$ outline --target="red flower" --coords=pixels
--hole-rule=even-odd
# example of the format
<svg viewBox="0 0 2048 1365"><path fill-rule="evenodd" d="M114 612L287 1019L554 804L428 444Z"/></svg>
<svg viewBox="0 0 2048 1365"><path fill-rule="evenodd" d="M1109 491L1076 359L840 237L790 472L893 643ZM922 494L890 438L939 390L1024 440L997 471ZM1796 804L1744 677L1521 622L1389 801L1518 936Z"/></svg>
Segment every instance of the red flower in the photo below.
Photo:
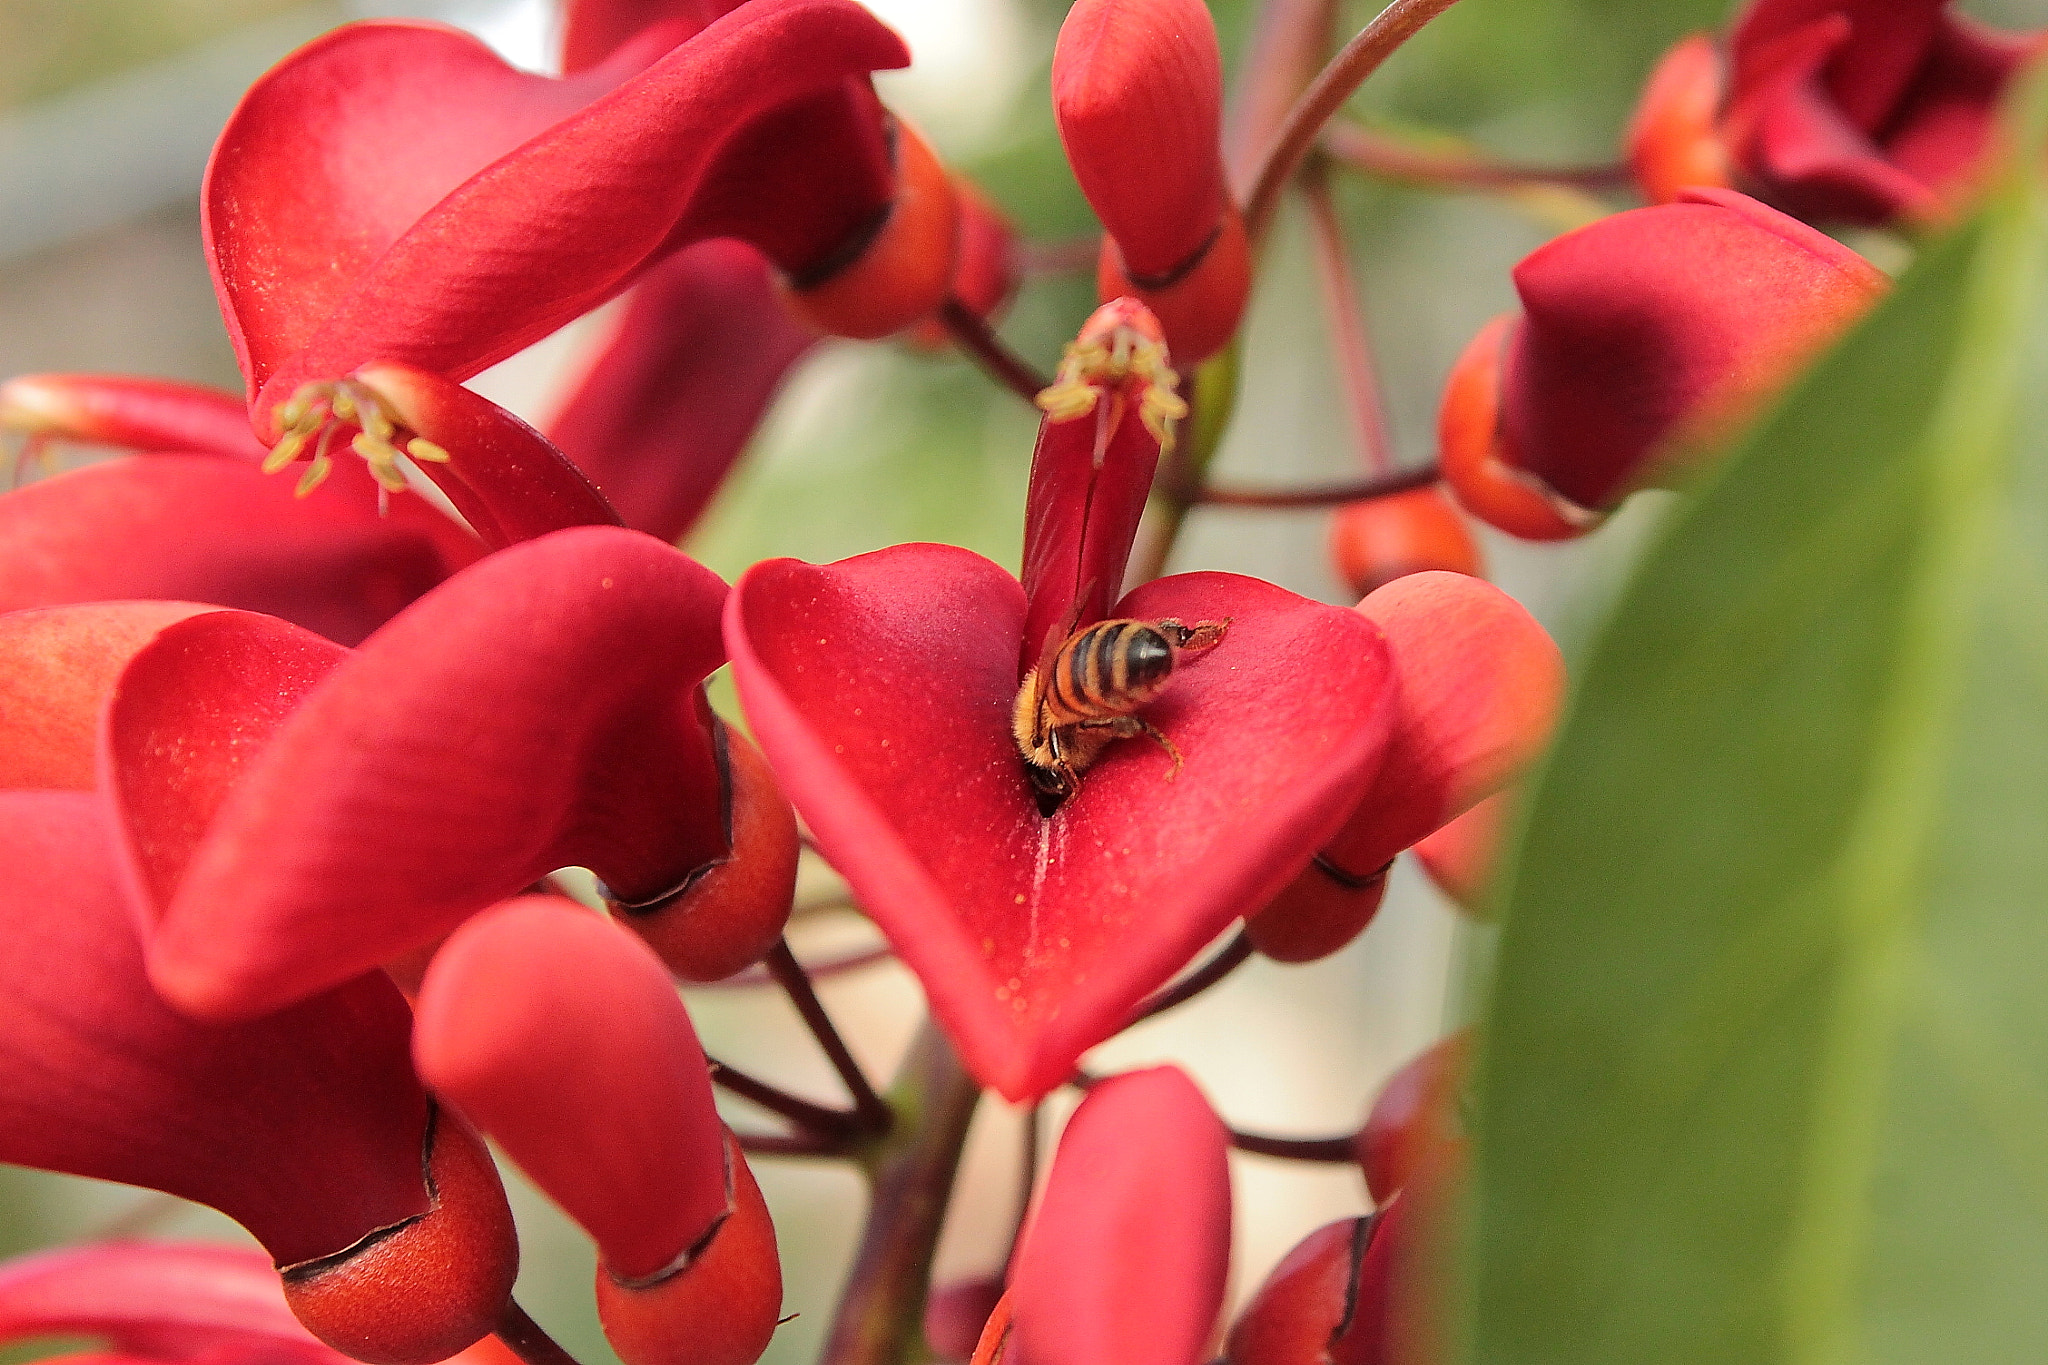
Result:
<svg viewBox="0 0 2048 1365"><path fill-rule="evenodd" d="M630 923L682 944L679 961L723 957L730 972L773 944L787 914L796 853L793 825L751 819L751 807L781 801L756 764L727 762L736 746L711 719L697 683L723 660L716 629L725 585L681 554L640 534L599 526L561 532L494 554L433 592L351 653L268 618L219 612L170 626L128 664L107 713L103 786L118 803L132 885L157 926L150 947L152 977L170 1000L202 1017L248 1019L437 940L471 914L569 863L604 876Z"/></svg>
<svg viewBox="0 0 2048 1365"><path fill-rule="evenodd" d="M1124 562L1173 408L1167 368L1143 310L1125 303L1098 313L1050 396L1028 497L1023 583L964 549L905 545L820 568L785 559L755 566L734 590L725 627L743 704L780 777L828 854L924 984L934 1010L978 1079L1021 1101L1062 1082L1081 1052L1118 1030L1133 1005L1235 918L1266 900L1335 829L1375 767L1388 723L1387 664L1378 633L1363 619L1247 578L1205 573L1162 579L1117 600ZM1011 730L1021 679L1074 631L1111 616L1193 623L1230 619L1220 644L1187 660L1143 716L1179 753L1142 736L1111 745L1048 816Z"/></svg>
<svg viewBox="0 0 2048 1365"><path fill-rule="evenodd" d="M1214 25L1202 0L1077 0L1062 25L1052 64L1053 102L1063 144L1081 186L1107 231L1099 274L1100 297L1136 296L1158 316L1170 349L1185 364L1199 363L1227 343L1235 331L1249 290L1249 252L1237 206L1228 191L1220 147L1222 77Z"/></svg>
<svg viewBox="0 0 2048 1365"><path fill-rule="evenodd" d="M92 793L0 791L0 854L10 871L0 898L0 1053L0 1160L161 1189L217 1207L252 1231L282 1270L292 1310L322 1339L366 1361L427 1362L450 1356L489 1329L505 1303L517 1262L510 1217L489 1156L460 1120L437 1114L408 1064L409 1012L387 978L364 975L283 1012L231 1028L196 1024L175 1013L155 994L144 973L137 923L115 878L101 803Z"/></svg>
<svg viewBox="0 0 2048 1365"><path fill-rule="evenodd" d="M1191 1081L1178 1068L1162 1067L1119 1075L1094 1086L1064 1130L1039 1206L1016 1258L1009 1297L1015 1357L1034 1365L1198 1365L1211 1339L1227 1279L1231 1231L1228 1134Z"/></svg>
<svg viewBox="0 0 2048 1365"><path fill-rule="evenodd" d="M1665 59L1646 92L1631 138L1631 155L1647 188L1660 199L1715 169L1701 113L1718 104L1715 130L1747 182L1772 203L1811 220L1873 224L1944 219L1966 191L1988 145L1995 108L2009 79L2042 44L2041 36L1999 34L1949 12L1948 0L1754 0L1737 21L1729 38L1730 77L1701 37L1686 40Z"/></svg>
<svg viewBox="0 0 2048 1365"><path fill-rule="evenodd" d="M495 1140L594 1237L601 1255L596 1291L607 1333L628 1365L750 1365L766 1348L780 1312L781 1282L772 1226L751 1174L716 1113L705 1058L667 970L648 948L623 929L565 900L534 896L508 902L470 920L437 952L421 987L415 1052L423 1078Z"/></svg>
<svg viewBox="0 0 2048 1365"><path fill-rule="evenodd" d="M1606 509L1634 488L1668 481L1689 471L1717 437L1752 413L1788 376L1872 304L1888 286L1885 277L1854 252L1792 218L1730 191L1692 190L1679 203L1616 214L1555 240L1522 261L1513 275L1525 312L1468 347L1447 385L1442 423L1446 475L1469 509L1514 533L1543 532L1540 515L1520 509L1560 494L1569 506L1550 515L1570 526L1572 509ZM1522 504L1503 501L1520 482Z"/></svg>

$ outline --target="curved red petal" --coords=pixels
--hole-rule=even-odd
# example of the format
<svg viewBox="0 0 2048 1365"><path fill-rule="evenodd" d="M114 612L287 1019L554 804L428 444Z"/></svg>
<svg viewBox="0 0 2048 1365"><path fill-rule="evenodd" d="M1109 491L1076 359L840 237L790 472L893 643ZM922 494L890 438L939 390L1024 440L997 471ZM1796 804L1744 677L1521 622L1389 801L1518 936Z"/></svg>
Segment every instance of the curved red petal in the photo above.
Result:
<svg viewBox="0 0 2048 1365"><path fill-rule="evenodd" d="M652 30L593 71L560 82L516 72L452 31L398 24L356 26L310 47L272 72L245 100L216 152L204 198L217 283L262 408L283 401L305 381L335 378L373 359L396 360L459 380L556 328L615 293L672 241L727 133L777 106L907 59L899 40L851 0L754 0L644 67L639 45L665 43L672 30ZM309 122L325 151L311 166L304 151ZM417 138L418 126L435 126L436 138ZM332 225L325 233L308 233L308 221Z"/></svg>
<svg viewBox="0 0 2048 1365"><path fill-rule="evenodd" d="M195 1024L174 1013L148 985L133 921L111 875L107 833L94 796L59 792L0 793L0 855L10 870L0 895L0 1084L0 1160L161 1189L215 1206L249 1228L281 1265L339 1252L371 1231L428 1211L429 1200L420 1175L429 1107L408 1062L409 1012L388 979L368 975L283 1013L229 1029Z"/></svg>
<svg viewBox="0 0 2048 1365"><path fill-rule="evenodd" d="M113 602L34 609L0 615L0 789L56 788L89 791L96 786L95 745L102 709L130 658L171 624L214 608L174 602Z"/></svg>
<svg viewBox="0 0 2048 1365"><path fill-rule="evenodd" d="M1223 1297L1229 1261L1231 1210L1227 1133L1192 1082L1176 1067L1162 1067L1116 1076L1092 1088L1064 1131L1043 1195L1012 1272L1013 1344L1030 1365L1195 1365L1203 1359Z"/></svg>
<svg viewBox="0 0 2048 1365"><path fill-rule="evenodd" d="M626 901L649 900L726 851L722 790L699 682L723 661L717 625L726 585L686 556L642 534L605 526L560 531L491 555L420 601L334 669L287 720L226 799L196 852L151 944L151 974L168 997L200 1015L243 1017L276 1007L440 937L472 913L568 863L590 866Z"/></svg>
<svg viewBox="0 0 2048 1365"><path fill-rule="evenodd" d="M621 525L619 515L588 478L542 435L513 414L456 383L403 364L380 362L361 367L353 376L382 400L401 427L439 446L446 460L417 459L417 467L437 486L490 547L497 549L574 525Z"/></svg>
<svg viewBox="0 0 2048 1365"><path fill-rule="evenodd" d="M225 1349L296 1365L343 1365L347 1358L313 1338L290 1312L271 1259L254 1248L211 1242L112 1241L50 1250L0 1263L0 1343L41 1336L89 1336L104 1339L120 1350L154 1360L188 1358ZM233 1354L223 1365L237 1365Z"/></svg>
<svg viewBox="0 0 2048 1365"><path fill-rule="evenodd" d="M170 451L217 454L257 463L266 452L250 430L245 403L233 394L213 387L144 377L88 374L31 374L0 383L0 426L48 437L117 446L140 452Z"/></svg>
<svg viewBox="0 0 2048 1365"><path fill-rule="evenodd" d="M1566 679L1561 654L1547 633L1519 603L1489 583L1460 574L1438 571L1398 578L1360 603L1357 610L1384 631L1398 682L1399 702L1386 755L1363 802L1326 853L1341 871L1366 877L1423 837L1500 788L1543 750L1562 701Z"/></svg>
<svg viewBox="0 0 2048 1365"><path fill-rule="evenodd" d="M757 565L733 592L725 625L741 699L778 776L828 853L920 979L973 1074L1015 1100L1034 1098L1062 1081L1081 1052L1117 1030L1131 1007L1237 916L1268 899L1334 829L1377 763L1391 717L1388 664L1380 634L1360 618L1251 579L1205 573L1162 580L1136 591L1117 608L1136 617L1233 620L1222 643L1193 660L1146 713L1185 757L1179 774L1160 747L1142 738L1115 744L1052 818L1041 817L1009 727L1025 601L1017 581L967 550L905 545L822 568L786 560Z"/></svg>
<svg viewBox="0 0 2048 1365"><path fill-rule="evenodd" d="M488 1134L595 1239L608 1269L636 1281L663 1272L693 1251L729 1214L724 1131L717 1116L704 1055L667 971L640 939L598 915L561 898L534 896L510 901L469 920L438 951L420 989L413 1051L423 1080Z"/></svg>
<svg viewBox="0 0 2048 1365"><path fill-rule="evenodd" d="M156 599L204 602L278 615L348 645L358 641L475 554L475 542L437 510L399 500L386 519L344 465L333 482L308 498L295 498L290 480L271 478L237 461L199 454L123 458L88 466L0 495L0 610L119 599Z"/></svg>
<svg viewBox="0 0 2048 1365"><path fill-rule="evenodd" d="M1271 1271L1229 1330L1223 1360L1226 1365L1321 1365L1329 1359L1330 1344L1345 1330L1355 1299L1357 1281L1374 1220L1353 1217L1326 1224L1300 1241Z"/></svg>
<svg viewBox="0 0 2048 1365"><path fill-rule="evenodd" d="M1553 241L1524 260L1514 272L1527 317L1511 338L1504 368L1501 435L1511 460L1583 507L1602 508L1656 474L1646 463L1746 413L1814 351L1865 310L1888 286L1881 272L1819 232L1734 192L1697 189L1675 203L1616 214Z"/></svg>
<svg viewBox="0 0 2048 1365"><path fill-rule="evenodd" d="M161 907L169 904L200 841L227 793L298 704L349 653L346 649L281 620L252 613L216 611L162 629L131 658L112 691L100 732L98 786L112 799L128 884L144 923L153 923Z"/></svg>
<svg viewBox="0 0 2048 1365"><path fill-rule="evenodd" d="M549 437L601 488L627 525L673 543L691 528L749 441L786 375L817 340L783 308L770 268L757 251L738 241L719 239L688 247L641 278L626 302L624 316L556 416L545 424Z"/></svg>
<svg viewBox="0 0 2048 1365"><path fill-rule="evenodd" d="M735 5L739 0L569 0L563 5L561 62L564 72L575 73L597 65L645 30L664 23L681 22L684 33L693 33Z"/></svg>
<svg viewBox="0 0 2048 1365"><path fill-rule="evenodd" d="M1053 104L1063 144L1080 185L1136 277L1163 277L1185 266L1214 237L1227 201L1220 147L1222 91L1221 61L1213 22L1202 0L1077 0L1062 24L1052 66Z"/></svg>

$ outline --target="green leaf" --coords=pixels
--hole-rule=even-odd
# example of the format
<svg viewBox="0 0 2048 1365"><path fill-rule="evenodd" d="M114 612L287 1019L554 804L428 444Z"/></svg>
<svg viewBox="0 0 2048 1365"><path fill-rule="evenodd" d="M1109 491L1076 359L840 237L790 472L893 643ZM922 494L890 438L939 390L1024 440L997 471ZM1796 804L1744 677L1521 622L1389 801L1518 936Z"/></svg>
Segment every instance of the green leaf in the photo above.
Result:
<svg viewBox="0 0 2048 1365"><path fill-rule="evenodd" d="M1929 249L1878 312L1808 378L1650 552L1595 650L1527 823L1508 902L1481 1074L1471 1358L1487 1365L1822 1365L2048 1361L2048 311L2042 291L2048 224L2037 177L2013 173L1974 221Z"/></svg>

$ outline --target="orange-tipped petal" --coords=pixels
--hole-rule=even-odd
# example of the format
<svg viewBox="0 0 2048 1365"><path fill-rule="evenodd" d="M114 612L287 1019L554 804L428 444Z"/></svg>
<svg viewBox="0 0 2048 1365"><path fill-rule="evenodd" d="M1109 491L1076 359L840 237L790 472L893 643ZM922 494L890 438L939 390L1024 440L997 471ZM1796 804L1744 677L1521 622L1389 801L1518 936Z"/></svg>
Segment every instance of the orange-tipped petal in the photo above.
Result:
<svg viewBox="0 0 2048 1365"><path fill-rule="evenodd" d="M1510 790L1494 794L1417 843L1412 850L1436 887L1467 913L1481 914L1486 906L1489 886L1515 798Z"/></svg>
<svg viewBox="0 0 2048 1365"><path fill-rule="evenodd" d="M420 988L413 1048L421 1078L487 1133L594 1238L606 1266L627 1280L659 1275L689 1258L729 1213L723 1137L701 1048L667 972L642 942L606 919L559 897L530 896L512 900L468 920L438 951Z"/></svg>
<svg viewBox="0 0 2048 1365"><path fill-rule="evenodd" d="M1520 319L1504 314L1487 323L1461 353L1448 378L1439 414L1439 451L1444 481L1467 512L1498 529L1522 539L1548 541L1576 538L1596 526L1598 517L1567 505L1530 476L1505 461L1498 438L1502 357L1505 343Z"/></svg>
<svg viewBox="0 0 2048 1365"><path fill-rule="evenodd" d="M1726 83L1723 61L1711 37L1701 32L1684 38L1662 57L1647 82L1625 134L1624 142L1628 161L1646 197L1657 203L1672 202L1689 186L1732 187L1730 157L1718 125Z"/></svg>

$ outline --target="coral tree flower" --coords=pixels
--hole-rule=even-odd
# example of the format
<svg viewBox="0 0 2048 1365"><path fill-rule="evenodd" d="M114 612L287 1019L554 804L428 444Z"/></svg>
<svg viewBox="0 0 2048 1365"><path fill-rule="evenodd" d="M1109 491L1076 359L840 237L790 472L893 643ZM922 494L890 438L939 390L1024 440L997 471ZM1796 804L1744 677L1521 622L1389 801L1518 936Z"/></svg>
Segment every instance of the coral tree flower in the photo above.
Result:
<svg viewBox="0 0 2048 1365"><path fill-rule="evenodd" d="M1194 1365L1205 1360L1227 1279L1231 1231L1228 1134L1193 1083L1177 1068L1161 1067L1116 1076L1093 1086L1062 1135L1040 1205L1016 1257L1009 1299L1013 1353L1007 1358L1037 1365L1088 1365L1109 1360L1136 1365Z"/></svg>
<svg viewBox="0 0 2048 1365"><path fill-rule="evenodd" d="M1100 297L1136 296L1158 316L1169 347L1183 364L1197 364L1227 343L1237 327L1249 289L1249 252L1237 205L1229 193L1220 147L1222 91L1221 64L1213 22L1202 0L1077 0L1063 22L1052 63L1053 103L1063 144L1080 185L1107 231L1099 272Z"/></svg>
<svg viewBox="0 0 2048 1365"><path fill-rule="evenodd" d="M267 618L220 612L170 626L129 662L109 706L102 785L116 802L131 886L151 922L151 976L170 1001L204 1018L252 1018L438 940L469 915L569 863L600 874L635 928L735 970L772 945L787 914L796 854L793 821L755 821L748 812L780 801L764 771L712 720L698 684L723 658L716 627L725 585L679 552L636 532L589 526L535 539L490 556L421 600L352 653Z"/></svg>
<svg viewBox="0 0 2048 1365"><path fill-rule="evenodd" d="M371 362L397 363L457 382L606 300L678 247L705 237L735 235L752 241L812 292L845 285L845 267L914 228L951 239L950 192L941 193L939 229L914 212L894 212L895 154L919 156L922 144L891 129L866 86L867 72L908 60L900 41L851 0L759 0L702 25L681 18L647 29L596 64L558 80L514 71L472 38L441 26L394 22L352 24L300 49L252 86L218 141L203 192L204 230L224 315L248 382L252 422L267 443L296 431L331 388ZM950 270L950 250L938 250L934 299Z"/></svg>
<svg viewBox="0 0 2048 1365"><path fill-rule="evenodd" d="M92 793L55 790L0 791L0 852L10 871L0 895L0 1160L160 1189L216 1207L249 1228L280 1268L291 1308L319 1338L365 1361L426 1362L448 1357L489 1330L505 1303L517 1264L509 1212L488 1154L460 1120L435 1111L409 1064L410 1012L382 974L363 975L278 1014L228 1028L193 1023L168 1008L146 978L135 917L114 874L103 807Z"/></svg>
<svg viewBox="0 0 2048 1365"><path fill-rule="evenodd" d="M1461 357L1447 384L1441 426L1446 477L1469 510L1513 533L1544 535L1541 506L1563 498L1566 531L1590 509L1605 510L1635 488L1682 478L1720 436L1749 416L1814 354L1869 308L1887 288L1886 277L1853 251L1782 213L1730 190L1688 190L1679 202L1616 214L1554 240L1524 260L1513 274L1524 312L1489 326Z"/></svg>
<svg viewBox="0 0 2048 1365"><path fill-rule="evenodd" d="M1746 185L1786 211L1814 221L1872 224L1941 221L1965 192L1988 145L1996 106L2013 73L2042 46L2042 36L1997 33L1951 12L1948 0L1753 0L1731 29L1725 66L1703 35L1688 39L1667 56L1650 82L1630 136L1630 156L1647 188L1660 200L1714 172L1717 141Z"/></svg>
<svg viewBox="0 0 2048 1365"><path fill-rule="evenodd" d="M1371 775L1391 719L1386 653L1370 622L1252 579L1213 573L1164 578L1117 599L1139 513L1174 409L1156 329L1142 308L1126 300L1098 312L1049 397L1027 501L1023 583L969 551L934 545L904 545L823 567L783 559L755 566L736 587L726 612L727 637L742 702L778 774L824 848L922 983L971 1073L1017 1101L1059 1085L1081 1052L1119 1030L1133 1006L1239 915L1271 896L1334 831ZM1045 814L1011 728L1021 680L1072 631L1110 617L1230 622L1220 644L1186 661L1142 716L1173 743L1181 762L1145 736L1111 744L1066 800Z"/></svg>
<svg viewBox="0 0 2048 1365"><path fill-rule="evenodd" d="M495 1140L592 1235L599 1246L598 1299L607 1334L630 1365L749 1365L765 1350L779 1315L782 1286L772 1227L750 1172L716 1114L706 1061L668 972L645 944L618 926L561 898L530 896L506 903L468 921L436 954L421 987L415 1051L423 1078Z"/></svg>

